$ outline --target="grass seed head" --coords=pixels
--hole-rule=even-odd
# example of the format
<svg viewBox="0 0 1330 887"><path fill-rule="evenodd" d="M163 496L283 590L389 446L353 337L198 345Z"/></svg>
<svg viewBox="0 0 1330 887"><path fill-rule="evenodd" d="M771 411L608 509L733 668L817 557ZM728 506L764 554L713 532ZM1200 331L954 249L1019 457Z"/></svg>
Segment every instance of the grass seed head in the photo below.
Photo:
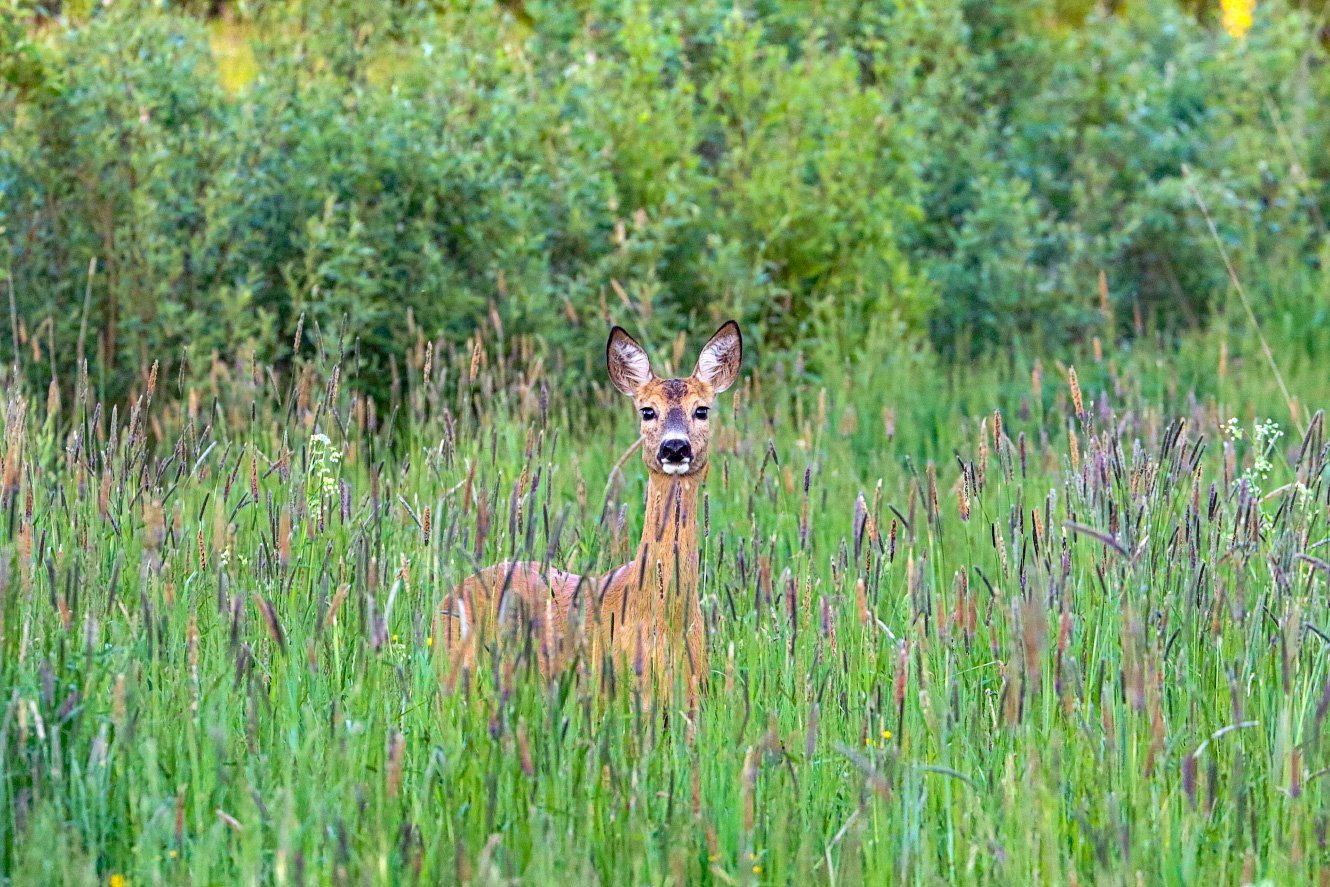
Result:
<svg viewBox="0 0 1330 887"><path fill-rule="evenodd" d="M1085 415L1084 407L1081 390L1078 379L1075 367L1073 366L1068 369L1068 381L1075 415L1079 419L1083 419Z"/></svg>

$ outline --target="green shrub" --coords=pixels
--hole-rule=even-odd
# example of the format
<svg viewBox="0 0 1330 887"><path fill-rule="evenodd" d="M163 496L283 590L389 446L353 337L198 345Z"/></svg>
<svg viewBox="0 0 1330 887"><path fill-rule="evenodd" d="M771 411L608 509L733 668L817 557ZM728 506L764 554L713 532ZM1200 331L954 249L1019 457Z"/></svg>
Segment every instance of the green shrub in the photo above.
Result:
<svg viewBox="0 0 1330 887"><path fill-rule="evenodd" d="M1317 202L1325 197L1299 185L1294 169L1316 163L1310 140L1323 106L1308 95L1324 90L1323 52L1308 21L1291 14L1267 22L1241 44L1169 7L1133 5L1116 16L1094 14L1076 28L1043 28L1048 10L1026 3L1024 19L1006 5L976 4L953 18L952 46L966 33L965 62L943 73L954 82L942 107L922 117L931 144L960 146L958 151L928 151L928 218L916 241L943 296L933 329L944 343L966 329L986 343L1035 332L1052 344L1100 331L1095 279L1105 272L1119 326L1109 333L1125 333L1136 316L1152 317L1166 325L1193 324L1206 317L1213 295L1227 288L1227 277L1182 171L1188 166L1229 245L1284 262L1304 262L1317 251Z"/></svg>
<svg viewBox="0 0 1330 887"><path fill-rule="evenodd" d="M125 395L152 359L255 350L264 360L288 360L298 325L330 352L355 350L377 394L390 386L396 357L421 331L460 348L483 326L488 349L538 348L573 381L600 359L586 344L612 318L658 339L683 325L739 316L769 354L815 331L859 348L882 328L967 351L1029 343L1052 347L1096 335L1131 333L1140 318L1169 325L1200 323L1228 281L1181 171L1186 164L1239 264L1248 254L1314 270L1323 236L1328 166L1315 147L1327 132L1325 59L1310 22L1294 12L1268 17L1240 44L1173 8L1085 14L1035 0L890 5L824 4L814 20L800 4L597 2L417 7L371 0L253 7L260 77L237 95L222 89L201 22L180 11L97 6L86 20L72 18L0 52L0 241L37 379L67 378L81 341L108 396ZM1095 287L1104 271L1117 327L1107 331Z"/></svg>
<svg viewBox="0 0 1330 887"><path fill-rule="evenodd" d="M60 69L60 89L31 94L8 112L15 124L0 142L0 214L21 317L30 335L46 319L54 322L55 363L72 366L80 330L87 329L87 356L104 369L114 390L122 373L161 353L175 353L184 342L205 348L265 333L261 317L248 312L240 295L230 299L218 267L228 247L216 219L230 210L230 196L217 190L217 177L234 155L233 115L213 77L207 46L198 27L187 21L148 16L97 23L63 32L53 55ZM241 309L223 318L219 309L226 303ZM92 258L99 264L91 283L86 274ZM84 316L85 291L91 298Z"/></svg>

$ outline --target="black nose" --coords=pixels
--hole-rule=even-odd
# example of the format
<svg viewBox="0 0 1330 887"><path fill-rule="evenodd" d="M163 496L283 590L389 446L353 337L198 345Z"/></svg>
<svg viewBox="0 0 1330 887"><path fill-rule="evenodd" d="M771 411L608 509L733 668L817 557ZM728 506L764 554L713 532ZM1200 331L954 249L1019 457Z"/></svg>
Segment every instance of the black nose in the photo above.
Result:
<svg viewBox="0 0 1330 887"><path fill-rule="evenodd" d="M686 439L670 439L662 442L657 456L662 463L675 464L683 462L692 458L692 451L690 442Z"/></svg>

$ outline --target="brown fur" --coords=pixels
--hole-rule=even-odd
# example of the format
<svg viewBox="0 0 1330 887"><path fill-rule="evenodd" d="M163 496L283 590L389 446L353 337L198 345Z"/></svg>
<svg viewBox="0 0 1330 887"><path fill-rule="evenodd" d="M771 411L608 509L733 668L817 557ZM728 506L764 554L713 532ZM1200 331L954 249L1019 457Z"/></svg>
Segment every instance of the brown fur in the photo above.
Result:
<svg viewBox="0 0 1330 887"><path fill-rule="evenodd" d="M644 351L627 333L616 327L607 346L608 371L616 387L631 396L639 412L649 408L656 414L641 421L642 452L649 474L643 535L634 559L604 575L582 577L535 562L504 562L467 578L446 597L440 609L436 635L458 661L471 663L480 644L530 644L544 675L557 674L582 647L596 666L607 656L646 681L648 691L653 685L668 686L680 669L690 696L695 699L707 674L707 655L698 595L698 497L707 470L712 418L697 416L698 407L713 408L715 396L736 380L741 359L741 341L737 325L730 321L708 343L692 377L660 380L651 373ZM660 458L660 444L667 434L686 434L693 455L685 473L668 474Z"/></svg>

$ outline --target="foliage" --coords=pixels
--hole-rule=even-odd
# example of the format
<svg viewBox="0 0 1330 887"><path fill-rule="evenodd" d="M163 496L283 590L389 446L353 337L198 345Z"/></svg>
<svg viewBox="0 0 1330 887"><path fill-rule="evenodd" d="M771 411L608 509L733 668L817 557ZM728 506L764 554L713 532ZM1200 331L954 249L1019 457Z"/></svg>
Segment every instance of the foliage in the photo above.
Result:
<svg viewBox="0 0 1330 887"><path fill-rule="evenodd" d="M1330 78L1310 19L1263 3L1240 40L1196 4L1048 2L819 3L672 4L636 0L239 3L228 8L226 39L248 41L243 74L219 69L214 3L0 3L0 264L14 309L0 367L0 873L17 883L445 882L706 883L1313 883L1326 877L1330 698L1325 427L1330 321L1325 286ZM634 434L627 405L600 383L604 326L612 319L638 328L661 364L687 371L682 328L705 334L722 315L739 316L756 351L742 387L723 397L706 493L701 585L713 674L698 710L673 693L649 698L581 661L547 684L517 646L461 671L432 642L440 598L475 565L526 556L593 573L626 560L641 522L641 468L612 469ZM1230 280L1196 196L1251 297L1284 379L1277 384L1245 314L1228 309Z"/></svg>
<svg viewBox="0 0 1330 887"><path fill-rule="evenodd" d="M921 232L932 275L940 283L945 309L934 316L934 332L944 344L966 328L983 342L1033 336L1045 346L1096 332L1112 338L1153 319L1165 325L1189 325L1202 320L1228 283L1183 171L1213 210L1228 247L1261 256L1276 269L1314 263L1324 236L1324 186L1300 181L1300 170L1317 160L1306 139L1322 124L1289 126L1327 87L1314 30L1296 17L1272 18L1243 42L1235 42L1163 4L1132 5L1116 16L1091 15L1076 29L1043 28L1039 4L978 5L966 18L972 38L955 52L972 58L941 72L944 83L929 87L931 142L957 145L956 151L929 155L929 223ZM1109 305L1102 304L1094 283L1101 270L1109 286Z"/></svg>
<svg viewBox="0 0 1330 887"><path fill-rule="evenodd" d="M210 354L246 350L284 367L295 334L334 336L362 355L383 398L417 328L469 352L482 325L502 332L479 345L497 357L541 352L565 382L586 377L589 359L571 347L613 317L657 337L687 318L747 320L772 358L836 316L841 340L882 322L962 351L1064 343L1202 322L1228 284L1182 171L1185 164L1237 258L1260 254L1285 275L1317 267L1325 236L1326 160L1315 148L1327 131L1330 85L1312 23L1298 12L1262 13L1244 40L1167 6L1133 3L1114 13L1069 11L1034 0L891 5L878 9L831 2L812 20L797 5L621 2L405 5L343 0L335 3L241 5L226 39L249 33L258 77L234 94L235 75L218 72L198 9L100 5L53 20L0 51L0 245L16 294L21 349L45 357L27 365L69 388L76 360L87 356L102 392L117 400L142 383L147 353L187 372L202 372ZM18 36L33 13L14 6L3 21ZM1110 299L1102 305L1095 284L1102 270Z"/></svg>
<svg viewBox="0 0 1330 887"><path fill-rule="evenodd" d="M222 95L196 28L152 15L130 21L108 14L61 38L72 81L58 96L23 105L23 123L10 142L7 226L24 320L57 318L53 339L64 346L75 338L85 281L69 270L99 257L99 275L87 285L105 366L114 367L148 353L225 351L233 342L259 342L267 355L300 324L343 328L386 379L387 362L416 324L460 344L491 305L508 337L534 335L556 352L573 327L605 319L607 292L646 324L663 324L697 313L770 319L772 334L789 339L819 302L844 296L868 313L885 309L921 319L927 290L893 244L892 233L909 204L887 159L898 146L873 94L859 88L853 56L810 48L799 77L782 49L763 45L760 26L736 20L718 23L715 74L688 78L680 33L638 17L602 44L606 59L587 54L556 78L503 36L495 15L462 24L475 39L428 43L394 72L391 87L370 82L369 49L329 51L309 30L270 50L263 75L240 101ZM331 74L307 71L306 52L326 57ZM854 102L822 103L826 93L861 94ZM136 65L157 44L172 48ZM695 149L704 140L714 157L708 162Z"/></svg>

